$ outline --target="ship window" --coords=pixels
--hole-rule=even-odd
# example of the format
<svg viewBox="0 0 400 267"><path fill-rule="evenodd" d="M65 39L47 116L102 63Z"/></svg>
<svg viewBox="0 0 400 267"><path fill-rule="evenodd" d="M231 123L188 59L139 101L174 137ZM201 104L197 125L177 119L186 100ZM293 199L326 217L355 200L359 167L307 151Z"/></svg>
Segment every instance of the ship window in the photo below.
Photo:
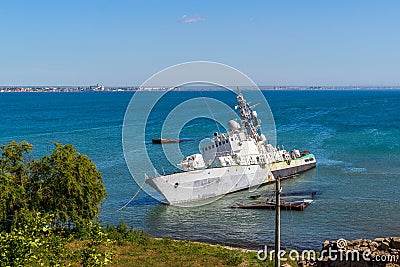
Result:
<svg viewBox="0 0 400 267"><path fill-rule="evenodd" d="M207 151L207 147L203 150Z"/></svg>
<svg viewBox="0 0 400 267"><path fill-rule="evenodd" d="M314 159L315 158L310 158L310 161L313 161Z"/></svg>
<svg viewBox="0 0 400 267"><path fill-rule="evenodd" d="M212 145L212 148L214 148L214 145Z"/></svg>
<svg viewBox="0 0 400 267"><path fill-rule="evenodd" d="M226 143L229 143L229 137L226 141Z"/></svg>
<svg viewBox="0 0 400 267"><path fill-rule="evenodd" d="M214 145L217 147L218 147L218 144Z"/></svg>
<svg viewBox="0 0 400 267"><path fill-rule="evenodd" d="M220 141L219 143L220 147L222 144Z"/></svg>
<svg viewBox="0 0 400 267"><path fill-rule="evenodd" d="M233 138L231 138L231 141L233 141Z"/></svg>
<svg viewBox="0 0 400 267"><path fill-rule="evenodd" d="M305 159L305 162L308 162L309 160L310 159Z"/></svg>

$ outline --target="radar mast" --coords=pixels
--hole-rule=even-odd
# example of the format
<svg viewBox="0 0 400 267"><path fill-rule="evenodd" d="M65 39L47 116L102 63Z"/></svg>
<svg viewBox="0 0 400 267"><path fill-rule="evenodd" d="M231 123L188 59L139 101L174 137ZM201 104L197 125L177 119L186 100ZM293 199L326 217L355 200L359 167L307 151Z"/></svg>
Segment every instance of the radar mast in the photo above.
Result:
<svg viewBox="0 0 400 267"><path fill-rule="evenodd" d="M238 109L240 114L242 127L246 130L247 134L254 139L258 141L262 140L261 139L261 131L260 120L257 119L257 115L256 111L253 111L252 109L243 97L242 93L239 90L237 97L238 105L235 106L235 109Z"/></svg>

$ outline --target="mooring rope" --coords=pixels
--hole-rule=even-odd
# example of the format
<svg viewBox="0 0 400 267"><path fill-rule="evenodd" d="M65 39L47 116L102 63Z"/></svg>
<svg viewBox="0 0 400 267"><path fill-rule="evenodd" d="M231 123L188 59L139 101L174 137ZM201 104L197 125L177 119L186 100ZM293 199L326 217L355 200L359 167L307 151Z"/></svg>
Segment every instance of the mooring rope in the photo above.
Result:
<svg viewBox="0 0 400 267"><path fill-rule="evenodd" d="M131 198L127 203L120 208L113 213L116 213L124 209L125 208L135 199L142 189L145 183L147 178L145 178L143 182L137 191Z"/></svg>

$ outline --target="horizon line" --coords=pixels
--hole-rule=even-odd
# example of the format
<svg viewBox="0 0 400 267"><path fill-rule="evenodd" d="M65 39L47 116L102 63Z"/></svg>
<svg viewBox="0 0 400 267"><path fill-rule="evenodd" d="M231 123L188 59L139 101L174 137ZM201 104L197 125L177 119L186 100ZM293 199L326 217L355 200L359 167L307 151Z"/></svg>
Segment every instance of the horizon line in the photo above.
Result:
<svg viewBox="0 0 400 267"><path fill-rule="evenodd" d="M100 85L95 85L0 85L0 88L62 88L92 88L104 86L104 88L178 88L186 88L217 87L222 87L224 86L212 85L206 85L208 84L200 85L188 85L182 86L160 85L154 85L143 87L139 85ZM343 87L350 88L348 87L356 88L354 87L363 88L400 88L400 85L319 85L315 84L313 85L259 85L255 86L241 85L225 85L225 87L237 87L254 88L258 87L277 88L302 88L307 87L318 88L316 87L325 88L334 88L338 87L343 88Z"/></svg>

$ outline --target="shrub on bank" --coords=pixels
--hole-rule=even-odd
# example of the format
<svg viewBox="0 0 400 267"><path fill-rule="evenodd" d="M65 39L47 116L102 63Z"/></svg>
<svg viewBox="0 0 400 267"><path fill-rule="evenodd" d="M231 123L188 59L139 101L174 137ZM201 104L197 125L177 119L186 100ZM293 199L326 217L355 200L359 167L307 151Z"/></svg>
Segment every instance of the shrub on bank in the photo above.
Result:
<svg viewBox="0 0 400 267"><path fill-rule="evenodd" d="M90 266L104 266L111 262L113 254L113 242L109 239L107 234L101 225L89 223L83 227L87 234L86 238L81 240L77 238L70 229L57 227L54 223L54 215L50 214L34 213L29 216L25 216L24 221L15 225L10 232L2 231L0 234L0 266L69 266L73 265Z"/></svg>

